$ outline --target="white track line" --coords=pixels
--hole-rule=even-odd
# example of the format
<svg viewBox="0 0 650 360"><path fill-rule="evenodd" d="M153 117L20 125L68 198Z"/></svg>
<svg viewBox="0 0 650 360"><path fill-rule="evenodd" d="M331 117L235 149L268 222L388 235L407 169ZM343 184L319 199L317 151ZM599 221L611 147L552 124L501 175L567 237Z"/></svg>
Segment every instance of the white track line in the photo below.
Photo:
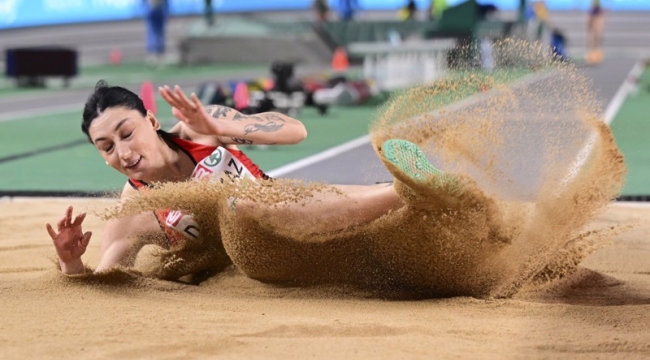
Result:
<svg viewBox="0 0 650 360"><path fill-rule="evenodd" d="M336 156L369 143L370 139L369 134L311 156L280 167L272 170L267 173L270 177L279 177ZM638 61L626 77L618 91L608 105L604 114L604 121L608 124L610 124L622 105L630 91L629 80L634 77L638 77L643 71L642 61ZM576 175L579 168L583 165L592 149L596 139L594 135L579 153L566 181L568 181ZM450 108L455 108L472 105L480 101L493 94L496 90L492 89L486 93L477 93L464 100L448 106ZM550 76L552 72L544 72L546 73L529 75L520 81L515 83L514 86L528 85L534 81Z"/></svg>
<svg viewBox="0 0 650 360"><path fill-rule="evenodd" d="M366 144L370 143L370 135L365 135L319 153L288 164L272 170L267 173L270 177L278 177L298 170L333 157L343 153L357 148Z"/></svg>
<svg viewBox="0 0 650 360"><path fill-rule="evenodd" d="M609 125L614 119L614 118L630 92L635 85L630 85L630 80L635 79L639 77L643 71L643 63L645 62L639 60L630 71L619 88L615 95L610 102L607 107L604 113L604 119L605 123Z"/></svg>
<svg viewBox="0 0 650 360"><path fill-rule="evenodd" d="M632 68L621 84L615 95L609 103L603 115L603 120L608 126L612 122L632 89L636 85L630 85L630 80L638 78L643 71L643 61L639 60ZM585 145L580 151L576 157L576 159L572 165L564 182L565 184L571 181L578 173L587 160L592 151L597 139L597 134L592 134Z"/></svg>
<svg viewBox="0 0 650 360"><path fill-rule="evenodd" d="M319 153L272 170L266 173L272 177L279 177L336 156L364 145L370 143L370 135L363 136ZM436 110L432 113L443 110L450 111L454 109L472 105L493 95L497 94L500 90L496 89L492 89L484 93L476 93L465 99ZM512 85L519 86L526 85L543 78L550 76L550 72L546 72L539 74L531 74Z"/></svg>

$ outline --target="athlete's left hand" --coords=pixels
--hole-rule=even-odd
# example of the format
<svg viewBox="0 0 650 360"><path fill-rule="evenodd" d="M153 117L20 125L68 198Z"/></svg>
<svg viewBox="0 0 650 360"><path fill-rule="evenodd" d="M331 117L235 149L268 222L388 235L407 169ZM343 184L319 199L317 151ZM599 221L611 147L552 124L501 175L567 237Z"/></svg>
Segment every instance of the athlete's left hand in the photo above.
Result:
<svg viewBox="0 0 650 360"><path fill-rule="evenodd" d="M47 222L46 228L53 242L63 270L65 271L64 267L70 267L83 270L83 264L80 259L86 250L93 232L82 232L82 224L87 213L78 214L73 221L73 207L69 205L64 216L57 224L57 231ZM74 264L72 267L70 264Z"/></svg>
<svg viewBox="0 0 650 360"><path fill-rule="evenodd" d="M218 123L205 109L203 105L194 92L189 99L179 86L175 85L173 89L168 86L159 87L159 91L161 95L172 107L172 114L191 129L199 134L210 135L221 135Z"/></svg>

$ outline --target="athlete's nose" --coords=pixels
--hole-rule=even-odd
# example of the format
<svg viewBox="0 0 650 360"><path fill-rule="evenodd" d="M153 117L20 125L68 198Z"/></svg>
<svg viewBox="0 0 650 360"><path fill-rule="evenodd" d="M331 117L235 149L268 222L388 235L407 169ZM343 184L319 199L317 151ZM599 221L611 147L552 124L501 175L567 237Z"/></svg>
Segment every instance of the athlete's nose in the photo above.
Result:
<svg viewBox="0 0 650 360"><path fill-rule="evenodd" d="M125 145L117 145L118 157L119 155L120 159L128 161L131 158L132 152L129 146Z"/></svg>

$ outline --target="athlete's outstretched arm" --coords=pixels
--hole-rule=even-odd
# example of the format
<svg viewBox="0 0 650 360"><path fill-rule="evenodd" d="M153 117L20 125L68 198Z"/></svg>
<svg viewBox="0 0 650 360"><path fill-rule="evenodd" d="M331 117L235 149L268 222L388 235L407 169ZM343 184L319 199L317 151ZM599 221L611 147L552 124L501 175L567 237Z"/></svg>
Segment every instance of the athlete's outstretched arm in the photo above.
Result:
<svg viewBox="0 0 650 360"><path fill-rule="evenodd" d="M203 106L198 98L194 93L188 99L179 86L175 86L173 90L168 87L161 87L160 92L163 97L172 107L173 114L190 129L198 134L217 136L220 142L224 144L295 144L305 139L307 135L304 125L298 120L277 112L269 112L250 115L245 115L229 107L217 105Z"/></svg>
<svg viewBox="0 0 650 360"><path fill-rule="evenodd" d="M126 265L131 265L135 254L144 243L137 240L140 234L160 232L161 231L154 216L151 212L131 216L112 220L106 224L101 244L101 256L96 271L106 270L119 264ZM58 222L56 232L50 224L45 225L54 245L59 259L61 271L67 275L80 274L86 272L83 262L81 258L88 246L92 233L82 231L82 224L86 214L84 213L78 215L72 220L73 209L70 205L62 219ZM125 186L124 194L135 190L128 190Z"/></svg>
<svg viewBox="0 0 650 360"><path fill-rule="evenodd" d="M140 240L138 236L148 233L160 232L161 231L156 219L152 212L148 212L134 215L108 221L104 229L101 245L101 257L98 265L95 271L101 271L112 268L117 265L132 266L135 256L145 243Z"/></svg>

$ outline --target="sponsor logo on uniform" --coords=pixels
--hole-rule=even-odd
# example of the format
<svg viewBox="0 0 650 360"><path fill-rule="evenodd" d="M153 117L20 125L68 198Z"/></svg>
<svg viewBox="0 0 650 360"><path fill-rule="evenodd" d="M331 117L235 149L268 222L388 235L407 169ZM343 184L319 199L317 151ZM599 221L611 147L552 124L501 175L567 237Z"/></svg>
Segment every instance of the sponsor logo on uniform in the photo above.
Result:
<svg viewBox="0 0 650 360"><path fill-rule="evenodd" d="M168 214L165 219L165 225L174 230L176 232L170 234L172 237L171 241L177 245L180 240L175 234L179 234L186 238L191 239L198 239L200 234L200 229L197 223L193 219L192 215L183 212L178 210L171 210Z"/></svg>
<svg viewBox="0 0 650 360"><path fill-rule="evenodd" d="M213 174L213 171L202 164L197 164L197 165L191 177L200 179L209 176Z"/></svg>
<svg viewBox="0 0 650 360"><path fill-rule="evenodd" d="M204 159L203 163L209 167L213 167L217 165L221 162L223 154L222 155L222 150L218 147L213 153Z"/></svg>
<svg viewBox="0 0 650 360"><path fill-rule="evenodd" d="M168 216L166 218L166 224L171 227L177 227L179 223L183 216L183 212L176 210L174 210L169 212Z"/></svg>

